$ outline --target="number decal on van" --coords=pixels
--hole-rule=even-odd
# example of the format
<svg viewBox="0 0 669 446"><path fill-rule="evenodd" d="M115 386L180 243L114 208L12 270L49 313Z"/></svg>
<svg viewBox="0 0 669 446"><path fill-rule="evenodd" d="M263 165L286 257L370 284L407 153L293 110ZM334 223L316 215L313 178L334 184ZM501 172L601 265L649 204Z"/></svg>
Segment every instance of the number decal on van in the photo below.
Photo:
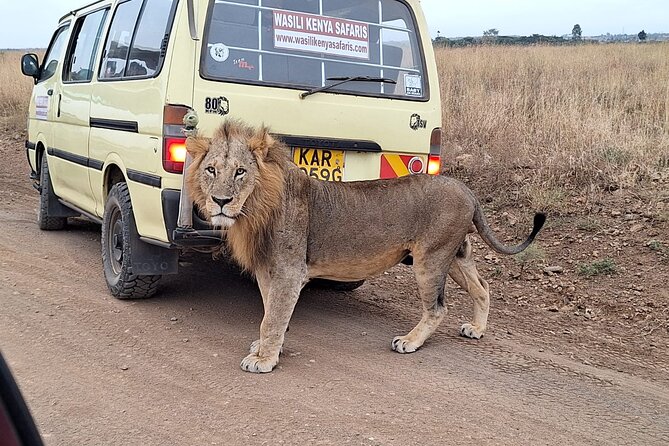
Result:
<svg viewBox="0 0 669 446"><path fill-rule="evenodd" d="M211 114L217 114L223 116L228 115L230 107L228 99L222 96L220 97L207 97L205 100L205 112Z"/></svg>

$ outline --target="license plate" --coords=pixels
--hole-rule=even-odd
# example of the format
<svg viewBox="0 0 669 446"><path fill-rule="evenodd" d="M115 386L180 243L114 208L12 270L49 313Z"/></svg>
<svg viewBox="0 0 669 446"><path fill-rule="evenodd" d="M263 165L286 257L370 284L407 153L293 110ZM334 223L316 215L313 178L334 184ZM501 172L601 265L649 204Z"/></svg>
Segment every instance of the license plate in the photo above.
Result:
<svg viewBox="0 0 669 446"><path fill-rule="evenodd" d="M296 165L309 176L320 180L331 181L342 181L344 166L344 151L338 150L303 148L296 147L293 151L293 159Z"/></svg>

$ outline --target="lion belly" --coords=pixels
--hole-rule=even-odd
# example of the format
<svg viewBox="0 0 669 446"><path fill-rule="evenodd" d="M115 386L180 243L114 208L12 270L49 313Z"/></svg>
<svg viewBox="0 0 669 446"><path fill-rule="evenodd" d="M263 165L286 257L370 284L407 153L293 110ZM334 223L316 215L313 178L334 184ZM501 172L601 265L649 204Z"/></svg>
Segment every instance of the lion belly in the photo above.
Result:
<svg viewBox="0 0 669 446"><path fill-rule="evenodd" d="M309 279L319 278L324 279L340 281L354 281L366 279L380 274L397 264L410 253L405 248L398 248L375 254L358 254L351 252L351 257L326 258L322 258L317 261L308 263L308 275Z"/></svg>

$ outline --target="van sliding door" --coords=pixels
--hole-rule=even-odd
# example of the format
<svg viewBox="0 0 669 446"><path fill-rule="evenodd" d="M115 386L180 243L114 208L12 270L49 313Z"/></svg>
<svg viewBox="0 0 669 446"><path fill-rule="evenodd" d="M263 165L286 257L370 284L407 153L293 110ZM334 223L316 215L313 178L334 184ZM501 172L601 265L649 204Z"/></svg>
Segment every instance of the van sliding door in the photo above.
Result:
<svg viewBox="0 0 669 446"><path fill-rule="evenodd" d="M63 68L61 87L54 89L54 100L56 104L56 111L53 141L53 147L49 149L52 156L52 167L59 184L58 193L61 198L90 213L94 213L95 203L90 184L89 175L90 169L102 169L101 163L89 157L89 116L95 58L103 26L108 10L102 9L76 19Z"/></svg>

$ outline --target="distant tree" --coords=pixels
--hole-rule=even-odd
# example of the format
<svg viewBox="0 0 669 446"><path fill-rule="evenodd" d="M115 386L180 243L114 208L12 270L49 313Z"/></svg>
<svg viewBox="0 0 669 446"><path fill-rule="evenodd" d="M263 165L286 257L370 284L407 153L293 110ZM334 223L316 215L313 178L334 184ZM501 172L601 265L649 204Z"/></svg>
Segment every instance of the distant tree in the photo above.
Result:
<svg viewBox="0 0 669 446"><path fill-rule="evenodd" d="M644 42L645 42L647 38L647 34L644 29L638 33L638 37L639 41Z"/></svg>
<svg viewBox="0 0 669 446"><path fill-rule="evenodd" d="M582 36L582 30L580 25L579 24L575 24L572 30L572 39L575 40L581 40Z"/></svg>
<svg viewBox="0 0 669 446"><path fill-rule="evenodd" d="M490 29L483 32L483 36L490 37L494 37L498 36L500 30L493 28Z"/></svg>

